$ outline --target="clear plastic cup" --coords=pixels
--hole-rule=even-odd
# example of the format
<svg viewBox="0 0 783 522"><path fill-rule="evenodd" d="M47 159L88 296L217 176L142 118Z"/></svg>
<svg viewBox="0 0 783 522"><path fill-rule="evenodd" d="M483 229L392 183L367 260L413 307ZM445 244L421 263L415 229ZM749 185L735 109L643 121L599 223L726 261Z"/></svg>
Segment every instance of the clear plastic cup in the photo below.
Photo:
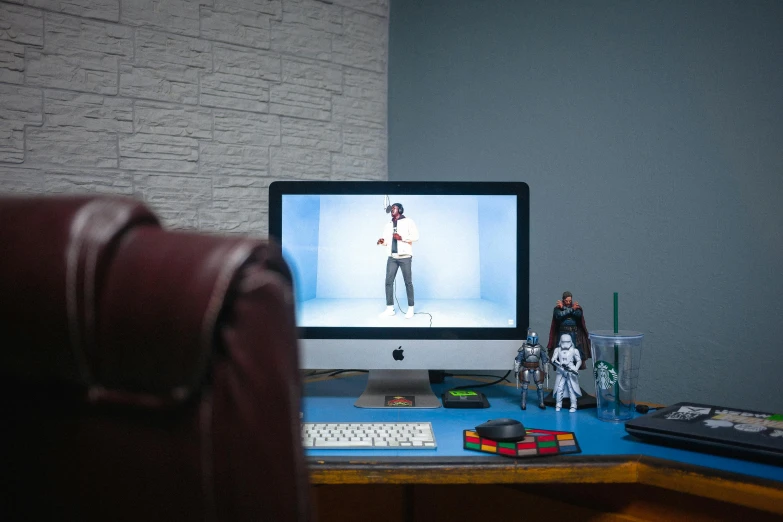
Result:
<svg viewBox="0 0 783 522"><path fill-rule="evenodd" d="M591 349L595 381L595 391L597 403L597 415L600 420L611 422L621 422L632 418L635 407L635 398L638 381L641 358L643 334L635 331L621 330L617 333L607 330L590 332Z"/></svg>

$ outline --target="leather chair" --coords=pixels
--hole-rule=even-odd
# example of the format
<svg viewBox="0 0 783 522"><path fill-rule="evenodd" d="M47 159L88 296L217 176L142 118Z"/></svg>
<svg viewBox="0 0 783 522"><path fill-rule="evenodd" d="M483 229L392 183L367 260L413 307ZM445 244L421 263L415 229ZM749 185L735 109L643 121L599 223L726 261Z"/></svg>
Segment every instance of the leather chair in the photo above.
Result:
<svg viewBox="0 0 783 522"><path fill-rule="evenodd" d="M309 520L308 484L300 434L300 382L290 273L276 244L265 241L163 230L153 212L135 200L118 197L0 197L0 421L5 441L0 443L0 520L171 521Z"/></svg>

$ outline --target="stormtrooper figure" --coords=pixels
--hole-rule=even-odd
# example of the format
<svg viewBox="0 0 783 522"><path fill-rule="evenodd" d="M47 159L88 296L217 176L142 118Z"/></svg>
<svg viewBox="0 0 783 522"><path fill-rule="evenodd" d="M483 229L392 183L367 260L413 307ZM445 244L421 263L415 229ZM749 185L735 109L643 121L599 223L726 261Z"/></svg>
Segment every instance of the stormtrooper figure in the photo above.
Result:
<svg viewBox="0 0 783 522"><path fill-rule="evenodd" d="M544 409L546 408L543 401L543 385L547 370L548 357L546 351L538 342L538 335L534 332L530 332L525 343L518 350L518 354L515 359L514 370L517 377L518 384L521 382L522 389L520 406L522 410L526 409L527 396L530 378L532 377L536 385L538 394L539 408Z"/></svg>
<svg viewBox="0 0 783 522"><path fill-rule="evenodd" d="M564 333L560 338L559 344L555 349L551 361L557 372L554 391L556 402L556 411L561 411L563 396L567 395L570 400L570 407L569 411L572 413L576 411L577 399L581 394L580 386L578 380L578 370L582 361L578 350L574 345L570 335Z"/></svg>

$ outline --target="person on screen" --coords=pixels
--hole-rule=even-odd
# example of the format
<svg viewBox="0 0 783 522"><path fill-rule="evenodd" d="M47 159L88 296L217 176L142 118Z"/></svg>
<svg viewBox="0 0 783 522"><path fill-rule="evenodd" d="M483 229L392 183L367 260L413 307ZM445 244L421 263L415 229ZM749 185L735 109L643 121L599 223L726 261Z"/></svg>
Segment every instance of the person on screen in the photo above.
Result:
<svg viewBox="0 0 783 522"><path fill-rule="evenodd" d="M414 289L412 281L412 272L411 268L413 251L412 243L419 240L419 233L414 221L404 215L404 206L400 203L394 203L391 207L391 213L392 219L384 226L383 237L377 240L377 245L386 246L387 256L385 286L386 303L387 309L380 316L391 316L395 315L393 296L393 285L398 269L401 270L406 289L408 308L405 316L408 320L414 316Z"/></svg>

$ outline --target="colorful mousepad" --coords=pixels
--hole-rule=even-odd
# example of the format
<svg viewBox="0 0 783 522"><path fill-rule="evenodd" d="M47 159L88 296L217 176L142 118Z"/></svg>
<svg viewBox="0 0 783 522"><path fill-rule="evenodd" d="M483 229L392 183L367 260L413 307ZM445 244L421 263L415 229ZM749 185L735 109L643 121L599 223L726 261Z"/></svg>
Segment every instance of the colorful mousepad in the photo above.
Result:
<svg viewBox="0 0 783 522"><path fill-rule="evenodd" d="M463 430L463 445L464 449L516 458L580 453L581 449L573 432L557 431L529 428L525 430L527 435L523 440L515 442L500 442L480 436L473 430Z"/></svg>

